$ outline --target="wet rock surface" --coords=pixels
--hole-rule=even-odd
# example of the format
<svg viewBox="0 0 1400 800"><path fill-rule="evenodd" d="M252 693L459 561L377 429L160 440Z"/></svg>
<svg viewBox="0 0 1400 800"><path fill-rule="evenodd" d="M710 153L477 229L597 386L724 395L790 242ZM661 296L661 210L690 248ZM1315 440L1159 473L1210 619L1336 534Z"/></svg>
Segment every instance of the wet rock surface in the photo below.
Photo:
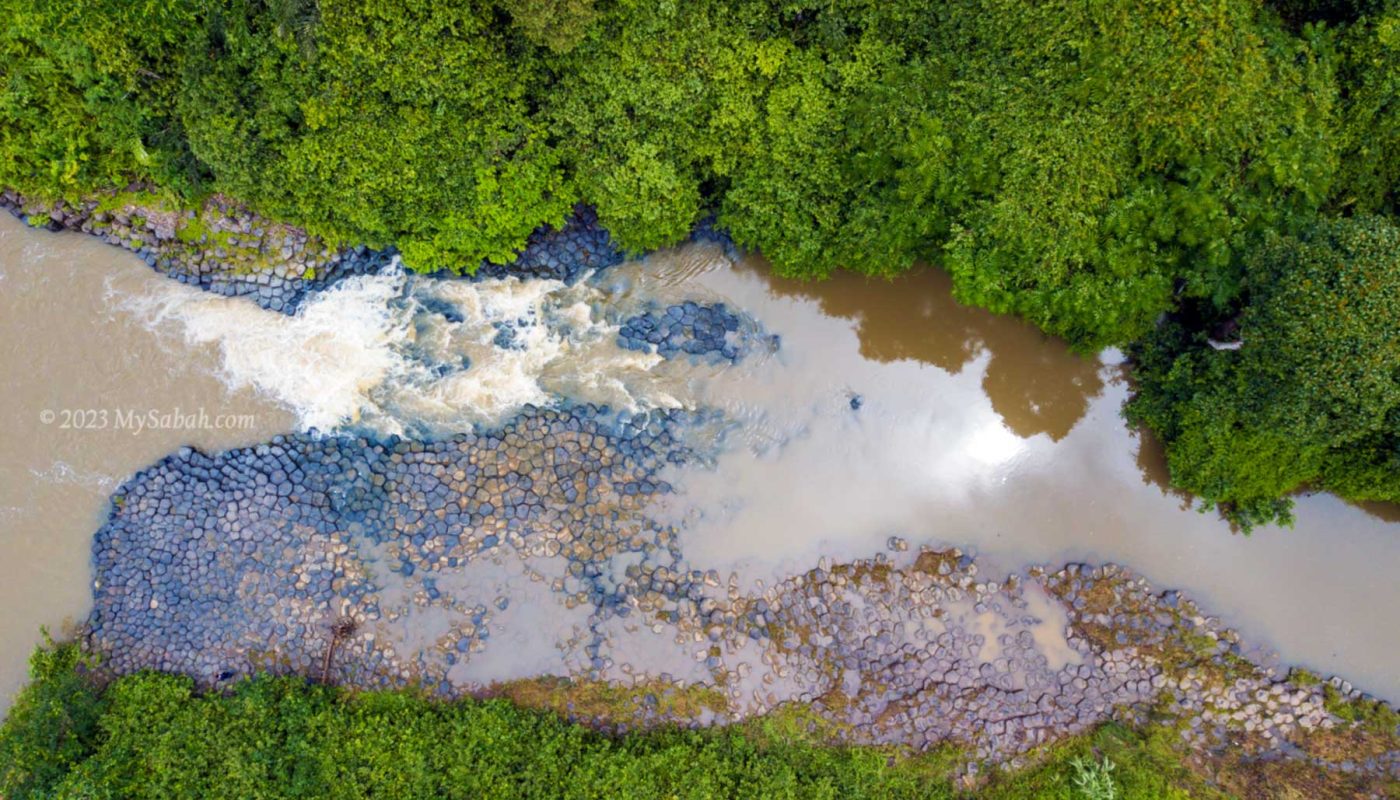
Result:
<svg viewBox="0 0 1400 800"><path fill-rule="evenodd" d="M621 348L642 352L654 352L668 359L686 355L711 358L736 363L761 342L774 351L779 345L778 337L764 335L755 321L730 310L724 303L705 304L687 301L633 315L622 322L618 335L618 344Z"/></svg>
<svg viewBox="0 0 1400 800"><path fill-rule="evenodd" d="M183 450L136 476L117 492L112 513L93 543L97 577L88 640L116 673L152 668L188 673L205 686L221 686L259 669L308 675L363 688L420 684L446 697L479 692L497 682L544 674L636 685L711 686L727 703L699 721L737 719L800 701L848 731L849 740L926 748L955 743L977 760L1008 764L1037 746L1108 720L1169 713L1194 747L1249 747L1261 757L1308 757L1330 768L1400 775L1394 750L1337 764L1307 753L1308 736L1348 725L1326 708L1326 685L1277 676L1243 655L1237 637L1186 599L1109 564L985 576L977 560L956 550L911 549L902 537L871 559L817 567L768 586L690 563L673 528L653 520L649 503L672 490L666 468L704 462L704 418L688 414L618 415L582 408L526 412L505 427L432 442L296 436L216 455ZM642 706L624 726L669 721L661 707Z"/></svg>
<svg viewBox="0 0 1400 800"><path fill-rule="evenodd" d="M334 247L296 227L268 220L238 203L215 195L199 210L170 210L138 196L87 200L80 204L38 202L7 190L0 193L0 206L26 223L54 231L71 230L97 236L105 242L133 252L149 266L177 281L223 296L249 298L264 309L292 315L308 296L355 275L374 274L393 263L397 256L393 248L378 250L364 246ZM579 206L561 229L543 227L533 233L526 246L509 266L483 262L469 279L500 278L511 274L522 278L549 278L571 282L588 272L619 263L623 258L590 208Z"/></svg>
<svg viewBox="0 0 1400 800"><path fill-rule="evenodd" d="M392 262L393 254L363 247L335 248L298 228L268 220L236 203L215 195L199 210L170 210L154 203L140 204L141 196L94 199L75 205L63 202L41 203L7 191L0 195L0 206L31 225L55 231L70 230L94 235L107 243L131 251L152 268L173 279L222 296L246 297L266 309L291 315L309 294L330 286L347 277L376 272Z"/></svg>
<svg viewBox="0 0 1400 800"><path fill-rule="evenodd" d="M561 229L541 228L532 235L527 245L510 264L483 263L470 279L498 278L510 276L553 279L571 283L588 272L612 266L623 261L623 254L612 241L607 231L599 225L596 213L589 206L579 205Z"/></svg>
<svg viewBox="0 0 1400 800"><path fill-rule="evenodd" d="M504 553L547 560L557 569L553 586L589 607L598 620L628 611L624 588L604 576L602 565L626 553L661 565L675 563L666 532L638 514L645 499L671 488L656 475L666 465L685 461L691 452L674 435L675 413L636 419L583 408L527 413L495 433L467 434L432 443L311 436L278 437L266 445L209 456L187 448L134 477L116 493L111 517L94 538L95 604L90 620L91 640L118 672L148 667L186 672L209 684L257 669L307 670L323 650L326 625L347 616L364 630L345 650L336 675L355 685L386 685L445 676L446 669L487 640L487 621L509 607L509 597L468 603L452 580ZM430 648L394 648L389 639L420 636L409 610L415 605L438 608L452 620ZM405 629L376 636L376 622ZM671 590L679 596L693 589L684 579Z"/></svg>

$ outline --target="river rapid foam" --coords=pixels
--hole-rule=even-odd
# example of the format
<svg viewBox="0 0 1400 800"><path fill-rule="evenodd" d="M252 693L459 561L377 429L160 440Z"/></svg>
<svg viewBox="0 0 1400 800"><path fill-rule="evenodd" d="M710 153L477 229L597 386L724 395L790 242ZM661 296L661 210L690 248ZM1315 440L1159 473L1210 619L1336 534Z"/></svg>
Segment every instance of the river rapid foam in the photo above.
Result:
<svg viewBox="0 0 1400 800"><path fill-rule="evenodd" d="M408 275L396 264L379 274L352 277L309 299L293 317L269 312L248 303L192 291L175 283L150 296L125 299L126 304L155 329L178 329L186 345L215 347L220 354L222 379L235 388L252 387L293 410L301 427L326 431L342 428L422 438L448 435L480 425L497 426L527 405L544 406L564 402L593 403L631 411L682 406L672 387L652 372L663 360L658 354L618 348L619 319L602 291L586 281L571 284L551 279L490 278L476 281L435 279Z"/></svg>

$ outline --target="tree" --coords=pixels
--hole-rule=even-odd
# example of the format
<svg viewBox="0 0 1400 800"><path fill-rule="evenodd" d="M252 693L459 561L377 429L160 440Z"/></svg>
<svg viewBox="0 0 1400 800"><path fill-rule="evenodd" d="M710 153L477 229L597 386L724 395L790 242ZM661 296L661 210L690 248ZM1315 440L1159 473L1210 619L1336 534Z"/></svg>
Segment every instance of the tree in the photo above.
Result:
<svg viewBox="0 0 1400 800"><path fill-rule="evenodd" d="M540 91L544 117L571 179L574 195L596 207L600 221L626 251L641 252L673 244L683 239L704 215L706 159L721 143L707 133L705 122L714 111L717 89L742 73L736 65L744 45L743 27L724 11L704 2L669 5L621 3L596 23L598 33L553 63L558 82Z"/></svg>
<svg viewBox="0 0 1400 800"><path fill-rule="evenodd" d="M502 6L509 14L513 25L528 41L558 53L566 53L574 48L587 34L590 27L599 15L592 0L503 0Z"/></svg>
<svg viewBox="0 0 1400 800"><path fill-rule="evenodd" d="M1391 1L1385 9L1366 16L1343 35L1344 60L1340 80L1344 94L1343 121L1340 132L1344 156L1341 161L1336 202L1339 206L1363 212L1400 213L1400 2Z"/></svg>
<svg viewBox="0 0 1400 800"><path fill-rule="evenodd" d="M1159 315L1172 307L1177 290L1224 305L1239 291L1238 260L1252 233L1307 221L1325 196L1336 153L1329 135L1334 91L1329 52L1318 43L1288 35L1266 11L1249 1L1111 3L962 0L947 5L933 45L943 58L950 84L935 109L955 142L955 173L969 186L971 200L957 213L945 260L960 300L1002 312L1017 313L1085 348L1127 342L1146 333Z"/></svg>
<svg viewBox="0 0 1400 800"><path fill-rule="evenodd" d="M843 268L871 275L893 276L935 252L948 230L946 193L954 186L948 175L953 144L927 106L930 93L944 89L924 61L904 64L900 49L873 38L861 38L847 53L826 54L776 45L763 54L755 80L765 79L759 118L726 137L733 145L714 165L729 183L719 208L719 220L741 245L762 251L781 274L819 278Z"/></svg>
<svg viewBox="0 0 1400 800"><path fill-rule="evenodd" d="M1400 324L1400 227L1381 217L1329 220L1296 237L1272 236L1249 255L1247 271L1249 298L1239 321L1242 344L1237 350L1211 348L1203 332L1194 334L1175 322L1157 332L1135 351L1138 391L1125 410L1130 420L1147 426L1165 443L1173 483L1194 493L1246 528L1258 523L1289 520L1289 494L1303 488L1327 489L1353 500L1400 501Z"/></svg>
<svg viewBox="0 0 1400 800"><path fill-rule="evenodd" d="M183 2L122 2L118 0L77 0L71 3L28 3L17 0L0 0L0 78L0 184L39 196L73 198L136 180L156 181L176 188L189 188L201 180L172 107L179 87L182 46L195 15L191 4Z"/></svg>
<svg viewBox="0 0 1400 800"><path fill-rule="evenodd" d="M251 0L231 0L207 14L197 54L192 54L180 108L195 153L216 174L218 186L272 215L298 222L335 239L399 246L412 268L474 270L483 258L506 262L539 224L561 224L571 205L554 150L547 145L541 124L531 118L526 95L539 65L529 49L513 50L511 37L496 24L490 7L397 0L322 0L313 29L290 27Z"/></svg>

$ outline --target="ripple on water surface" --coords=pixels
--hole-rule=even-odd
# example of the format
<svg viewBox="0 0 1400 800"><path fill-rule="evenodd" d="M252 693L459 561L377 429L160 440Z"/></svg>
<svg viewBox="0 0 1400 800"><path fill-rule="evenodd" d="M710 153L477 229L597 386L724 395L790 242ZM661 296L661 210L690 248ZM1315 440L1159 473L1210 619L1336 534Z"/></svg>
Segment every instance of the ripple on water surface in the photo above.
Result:
<svg viewBox="0 0 1400 800"><path fill-rule="evenodd" d="M282 606L277 575L248 580L272 616L301 620L278 635L312 637L300 657L313 658L322 618L346 611L321 595L359 604L374 592L396 654L440 654L413 665L455 686L532 674L551 662L559 670L669 670L672 677L697 677L711 666L704 623L677 638L665 603L628 619L613 602L637 587L701 607L705 593L749 595L810 571L823 555L842 562L868 558L896 536L915 544L970 545L1003 570L1079 557L1130 564L1160 584L1186 588L1252 637L1320 669L1348 674L1373 692L1400 697L1400 643L1374 632L1397 627L1400 585L1388 577L1395 553L1393 524L1324 496L1300 501L1298 529L1233 536L1217 519L1190 511L1151 480L1151 457L1117 416L1127 391L1115 353L1085 360L1020 322L955 305L943 274L929 269L888 284L845 275L818 285L775 280L756 259L734 261L717 245L697 244L613 268L578 283L501 280L446 282L391 272L346 280L287 317L157 280L114 302L136 337L159 338L161 351L201 353L200 381L216 373L231 391L288 410L306 427L371 434L381 448L388 433L457 444L462 463L407 461L403 476L356 469L350 489L393 494L372 479L400 484L410 510L367 523L348 517L286 516L291 498L248 475L250 496L268 498L262 510L235 504L188 522L219 570L257 563L261 539L228 538L226 514L283 512L275 536L321 537L325 560ZM614 490L626 510L587 511L588 470L570 497L541 438L544 473L517 462L495 475L500 493L549 488L549 502L516 518L497 514L502 501L477 499L471 459L517 457L525 439L484 455L452 437L475 427L480 437L512 424L525 406L559 406L567 418L589 402L631 412L713 410L670 433L675 443L701 443L682 458L613 450L613 433L599 434L612 469L645 469L649 490ZM157 626L231 602L217 592L181 608L192 586L181 582L169 606L152 594L140 612ZM1079 653L1032 625L1030 646L1062 667ZM982 648L1017 630L973 608L961 627L984 627ZM592 546L605 533L642 537L638 546ZM684 344L701 339L714 343L718 358L689 354ZM674 307L695 309L652 342ZM423 552L441 522L457 536ZM334 566L353 554L362 576ZM234 477L199 477L212 492ZM538 541L522 532L541 522L552 513ZM117 481L135 467L108 468Z"/></svg>

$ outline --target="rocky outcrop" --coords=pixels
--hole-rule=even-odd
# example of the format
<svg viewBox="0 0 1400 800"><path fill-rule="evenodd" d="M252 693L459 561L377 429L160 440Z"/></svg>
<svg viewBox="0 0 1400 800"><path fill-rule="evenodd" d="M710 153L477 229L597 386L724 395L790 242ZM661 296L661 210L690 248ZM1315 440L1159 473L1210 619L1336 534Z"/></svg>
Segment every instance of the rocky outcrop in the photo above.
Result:
<svg viewBox="0 0 1400 800"><path fill-rule="evenodd" d="M1011 764L1039 746L1113 719L1169 718L1192 748L1232 748L1262 758L1309 758L1331 769L1400 776L1394 730L1377 732L1339 761L1318 739L1357 727L1336 712L1336 703L1363 699L1329 684L1278 674L1249 657L1237 637L1187 599L1112 565L1078 565L987 576L975 557L955 550L910 549L902 538L867 560L817 566L769 586L692 564L676 528L652 517L653 504L672 490L673 467L707 454L687 444L702 430L689 415L670 413L631 417L584 407L527 412L502 428L433 442L297 436L215 455L184 450L141 472L118 491L111 516L95 538L96 589L88 642L117 673L149 668L187 673L214 687L260 669L317 676L360 687L424 685L446 697L481 692L499 680L549 674L610 682L713 687L729 701L716 720L736 719L803 702L845 731L847 740L926 749L954 743L978 761ZM669 721L661 713L628 724Z"/></svg>
<svg viewBox="0 0 1400 800"><path fill-rule="evenodd" d="M265 309L292 314L308 296L351 276L376 272L396 261L395 249L332 245L298 227L266 219L240 203L215 195L198 210L176 209L135 185L123 193L90 199L75 205L61 201L47 203L25 198L12 191L0 192L0 206L27 223L54 231L71 230L97 236L107 243L132 251L155 269L177 280L220 295L247 297ZM482 263L470 278L514 276L572 281L587 272L617 263L623 258L590 209L580 206L561 229L543 227L534 233L509 265Z"/></svg>

